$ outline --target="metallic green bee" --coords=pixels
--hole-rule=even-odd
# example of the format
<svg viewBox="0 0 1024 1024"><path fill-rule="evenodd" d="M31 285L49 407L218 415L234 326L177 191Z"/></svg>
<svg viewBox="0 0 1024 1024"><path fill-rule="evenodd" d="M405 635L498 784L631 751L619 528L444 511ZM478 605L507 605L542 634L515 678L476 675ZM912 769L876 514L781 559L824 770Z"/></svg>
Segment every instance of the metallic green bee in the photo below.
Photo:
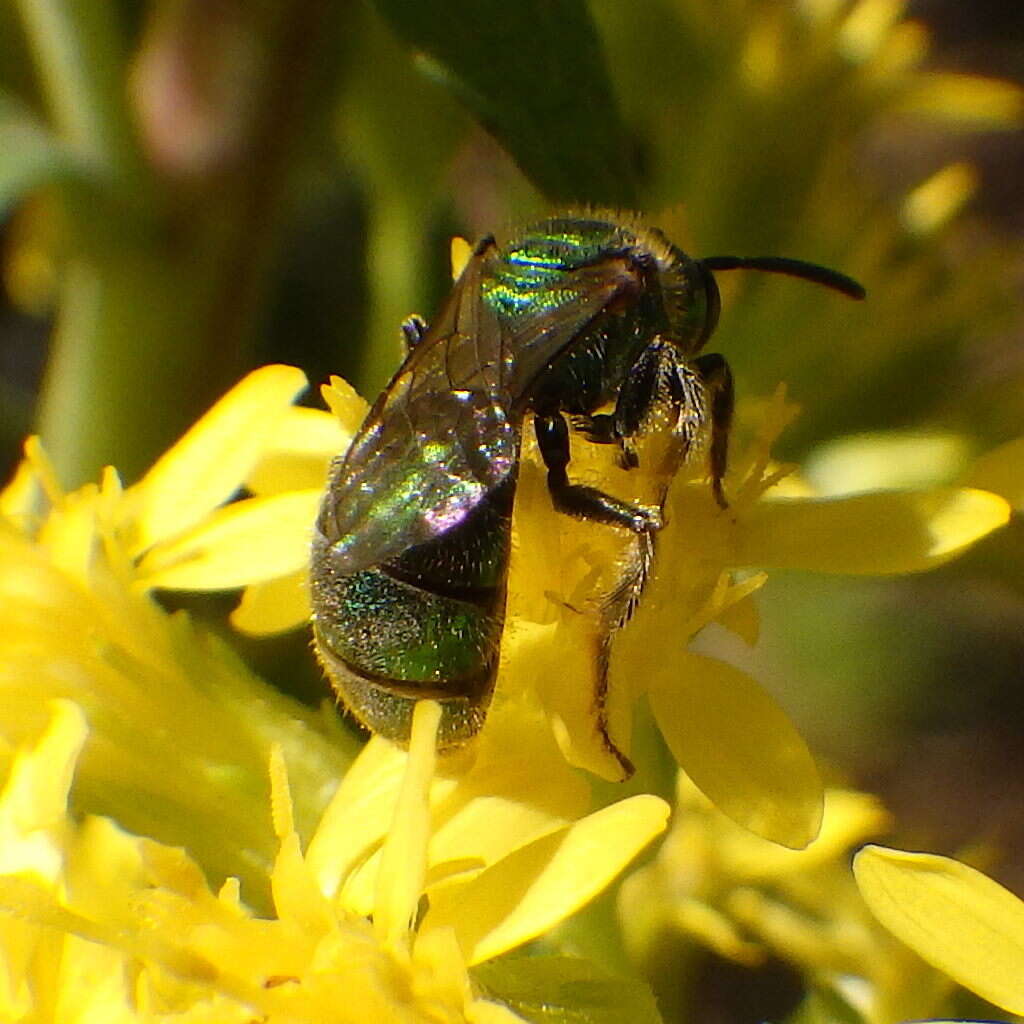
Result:
<svg viewBox="0 0 1024 1024"><path fill-rule="evenodd" d="M502 247L488 236L478 244L432 327L413 316L403 327L410 348L407 358L372 408L347 453L335 460L316 526L311 560L315 640L320 659L344 703L363 725L396 741L407 742L415 701L430 697L443 705L438 747L457 747L479 730L493 689L503 619L512 509L524 420L530 413L555 509L648 538L661 526L660 509L630 504L592 487L570 481L570 425L589 442L618 445L620 465L637 465L633 441L656 422L669 422L683 452L699 438L707 443L711 486L720 505L733 400L730 368L719 354L698 355L717 325L720 303L713 271L746 268L790 274L861 299L864 289L842 274L811 264L779 258L689 258L656 230L608 216L546 219ZM625 618L639 591L622 603ZM613 413L597 412L614 401Z"/></svg>

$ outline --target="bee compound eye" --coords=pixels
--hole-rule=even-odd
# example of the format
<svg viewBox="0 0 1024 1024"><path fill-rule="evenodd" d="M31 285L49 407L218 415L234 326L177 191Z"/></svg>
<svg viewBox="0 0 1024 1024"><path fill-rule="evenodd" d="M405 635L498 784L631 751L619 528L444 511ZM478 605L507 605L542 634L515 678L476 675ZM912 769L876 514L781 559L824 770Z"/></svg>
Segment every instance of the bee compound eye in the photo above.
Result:
<svg viewBox="0 0 1024 1024"><path fill-rule="evenodd" d="M721 310L721 300L717 282L711 269L698 260L696 264L699 269L700 279L698 287L703 291L704 299L704 320L696 349L698 350L704 346L714 332L718 324Z"/></svg>

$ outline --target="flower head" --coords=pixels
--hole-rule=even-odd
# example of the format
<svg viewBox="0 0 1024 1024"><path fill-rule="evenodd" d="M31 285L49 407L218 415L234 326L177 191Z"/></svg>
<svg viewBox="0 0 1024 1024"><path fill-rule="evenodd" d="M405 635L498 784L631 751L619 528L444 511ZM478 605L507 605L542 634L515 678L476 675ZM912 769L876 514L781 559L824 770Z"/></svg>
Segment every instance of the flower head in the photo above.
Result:
<svg viewBox="0 0 1024 1024"><path fill-rule="evenodd" d="M503 837L482 848L432 836L431 818L462 819L460 831L480 814L472 796L451 809L452 788L433 776L437 705L420 705L409 757L383 744L369 744L305 852L296 831L285 765L279 746L271 754L272 814L278 849L270 875L274 911L259 918L244 904L235 878L211 892L200 868L185 851L126 833L108 819L89 817L79 824L67 811L68 793L88 728L77 706L58 700L41 735L20 749L0 800L0 942L10 984L0 995L3 1017L29 1016L55 1000L110 1020L130 1021L183 1013L198 1021L338 1021L394 1020L435 1024L510 1024L520 1017L480 992L468 970L474 965L545 931L600 890L664 825L668 808L655 797L633 797L517 847L493 798L481 796ZM384 806L383 833L354 815L371 799ZM337 822L356 821L356 841L368 844L352 859L352 838ZM416 914L425 891L430 908L420 921ZM105 981L97 987L91 980L98 970Z"/></svg>
<svg viewBox="0 0 1024 1024"><path fill-rule="evenodd" d="M376 737L351 764L327 723L256 681L218 642L181 615L167 615L152 598L154 588L224 589L248 585L235 622L253 631L274 631L306 621L305 564L310 525L329 461L357 427L366 405L340 380L324 391L334 414L288 407L302 379L287 368L271 367L246 378L135 485L125 490L112 470L98 484L62 493L37 443L0 501L1 681L7 698L0 724L14 758L3 823L4 906L18 916L7 953L32 993L36 942L50 943L72 987L99 961L121 981L91 995L128 1020L144 999L213 1019L308 1019L512 1020L472 977L475 966L544 933L599 892L666 824L665 802L644 794L600 806L579 767L608 778L621 777L632 703L645 692L661 730L693 782L736 822L778 843L800 848L818 832L823 797L814 762L786 716L745 672L683 650L686 639L714 620L751 641L758 631L751 595L763 582L762 566L793 565L840 571L914 571L938 564L1006 520L1008 504L991 492L948 487L823 498L769 455L770 445L792 413L781 393L769 404L726 481L729 509L716 505L698 461L667 475L618 470L598 446L576 445L576 472L632 500L664 502L666 523L640 605L626 627L610 631L601 603L636 563L635 538L553 512L535 451L525 444L517 495L507 614L497 686L484 730L466 750L435 760L435 705L421 703L408 754ZM40 738L58 772L44 780L33 751ZM64 811L75 763L74 803L89 816L78 825ZM650 446L640 456L654 466L675 466ZM592 654L609 634L607 665ZM130 993L124 977L144 978Z"/></svg>
<svg viewBox="0 0 1024 1024"><path fill-rule="evenodd" d="M538 729L552 733L567 761L607 779L621 779L630 744L633 705L645 694L669 746L692 779L733 819L774 841L801 848L818 832L823 793L810 752L785 714L755 680L735 666L686 651L687 640L715 621L752 643L759 629L753 595L766 579L763 569L778 567L849 573L913 573L941 564L1008 520L1008 503L992 492L952 485L817 495L807 480L771 460L771 445L796 413L780 390L747 428L747 442L735 453L725 487L731 505L723 510L715 502L698 458L677 469L654 435L640 454L650 473L619 469L603 445L574 444L573 473L629 500L664 504L666 527L657 535L654 568L631 621L616 630L603 613L608 597L636 564L635 537L554 512L544 486L540 460L531 441L525 441L517 488L505 631L491 719L516 718L515 735ZM124 497L110 498L121 561L135 591L153 588L218 589L247 586L232 621L243 630L260 634L301 626L309 616L306 576L309 531L329 463L358 428L367 405L337 377L323 393L334 414L286 406L298 382L286 368L268 368L241 384ZM256 383L280 380L272 429L253 441L248 425L266 403ZM177 517L165 508L189 473L215 481L198 497ZM227 480L218 478L216 451L244 434L251 442ZM250 496L219 508L211 507L244 483ZM8 506L16 505L26 486L24 476L9 489ZM210 431L212 459L202 438Z"/></svg>

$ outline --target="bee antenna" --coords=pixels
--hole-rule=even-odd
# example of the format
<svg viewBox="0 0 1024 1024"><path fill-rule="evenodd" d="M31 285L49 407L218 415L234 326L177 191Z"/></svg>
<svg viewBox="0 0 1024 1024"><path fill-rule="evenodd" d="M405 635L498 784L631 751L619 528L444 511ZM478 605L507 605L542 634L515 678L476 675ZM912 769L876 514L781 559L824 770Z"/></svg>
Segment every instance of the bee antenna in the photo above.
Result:
<svg viewBox="0 0 1024 1024"><path fill-rule="evenodd" d="M783 257L759 257L747 258L726 256L704 258L699 261L708 269L714 271L720 270L749 269L781 274L802 279L828 287L854 299L860 300L865 298L866 292L862 286L851 278L837 271L815 264Z"/></svg>

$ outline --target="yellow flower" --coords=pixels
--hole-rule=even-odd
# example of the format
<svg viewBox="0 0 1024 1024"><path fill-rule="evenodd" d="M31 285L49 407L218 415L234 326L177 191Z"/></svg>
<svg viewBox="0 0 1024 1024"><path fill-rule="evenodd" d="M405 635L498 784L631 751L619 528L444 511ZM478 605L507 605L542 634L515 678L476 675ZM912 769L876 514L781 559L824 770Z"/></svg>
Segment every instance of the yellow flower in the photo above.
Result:
<svg viewBox="0 0 1024 1024"><path fill-rule="evenodd" d="M107 470L101 483L63 494L36 440L28 442L26 461L0 499L0 767L9 760L11 750L42 730L48 698L71 698L84 709L92 731L82 758L75 794L77 808L112 816L129 829L190 848L214 878L240 876L253 906L267 905L275 841L266 811L266 757L271 742L283 746L296 782L296 819L307 837L355 750L343 731L330 726L333 717L314 713L255 678L222 642L181 615L167 616L148 594L148 560L158 560L232 494L280 427L278 421L304 383L300 372L287 368L268 368L249 376L134 486L123 490L114 470Z"/></svg>
<svg viewBox="0 0 1024 1024"><path fill-rule="evenodd" d="M950 979L920 958L949 970L917 942L909 949L879 928L871 909L905 942L909 925L898 926L869 898L866 907L849 871L849 849L892 827L890 816L873 796L849 790L827 790L821 835L804 850L794 851L765 841L727 820L681 774L673 824L656 857L624 880L617 895L619 918L628 950L639 965L656 965L670 955L683 964L694 950L682 942L692 939L722 956L749 967L763 963L769 955L785 960L799 970L813 1001L827 995L823 1019L861 1019L872 1024L932 1017L945 1011L954 988ZM903 897L905 918L913 919L919 902L908 892L895 892L887 905L892 908ZM961 941L948 932L944 940L950 952ZM870 896L858 871L864 897Z"/></svg>
<svg viewBox="0 0 1024 1024"><path fill-rule="evenodd" d="M865 900L880 922L925 960L993 1004L1015 1014L1024 1014L1024 901L977 870L948 857L869 846L858 852L854 862L855 879Z"/></svg>
<svg viewBox="0 0 1024 1024"><path fill-rule="evenodd" d="M713 620L753 643L759 630L753 595L766 579L762 569L780 567L844 573L914 573L940 564L1006 522L1010 511L1003 497L971 487L935 486L823 495L770 457L771 446L795 413L781 391L761 410L759 427L734 456L726 485L730 509L716 506L698 461L673 475L655 436L640 455L649 472L629 473L617 468L602 446L575 444L574 473L631 500L665 502L666 528L658 534L656 566L632 622L614 634L606 679L594 654L606 631L599 608L634 557L635 538L553 512L533 440L525 440L517 490L505 633L491 719L507 704L527 728L551 730L568 762L609 780L622 779L630 745L633 705L645 693L658 725L679 762L702 790L733 819L767 838L797 848L808 844L821 825L822 789L812 757L788 718L756 681L734 666L685 651L686 641ZM322 391L334 414L286 407L299 382L295 371L273 366L257 373L232 392L114 506L134 588L246 589L232 621L247 633L264 634L304 625L309 615L306 581L309 532L330 460L343 451L368 407L337 377ZM179 514L172 507L190 474L208 482ZM213 509L242 483L253 496ZM276 381L272 401L253 392L254 381ZM12 485L5 504L17 506L27 486L23 480ZM239 438L246 438L245 455L222 456Z"/></svg>
<svg viewBox="0 0 1024 1024"><path fill-rule="evenodd" d="M654 574L633 621L614 638L608 692L602 695L592 653L603 628L594 608L610 589L632 542L607 529L553 513L532 441L525 441L518 487L504 644L494 707L533 686L568 760L610 780L622 777L622 762L608 749L608 734L622 752L628 750L632 704L646 691L661 729L681 764L718 806L749 829L796 848L811 840L820 822L821 790L810 754L788 719L756 682L737 668L684 651L684 641L712 621L718 621L752 643L757 634L757 613L751 595L764 583L764 567L802 568L833 572L882 573L919 571L941 563L1007 520L1006 502L986 492L948 487L819 498L770 461L769 448L792 414L781 393L767 406L761 431L734 460L727 487L733 505L724 514L715 504L697 466L680 475L669 495ZM649 500L664 480L617 470L596 446L579 444L574 451L574 472L633 500ZM258 632L287 625L275 612L275 592L298 593L304 566L295 565L295 575L249 588L235 620ZM360 409L337 378L324 393L334 409L344 405L343 432L355 430ZM215 585L216 572L207 572L218 556L214 550L195 563L196 575ZM331 452L323 451L319 468L309 459L309 479L321 473ZM675 641L652 644L650 637L675 637ZM269 472L262 472L265 490L273 489ZM308 611L296 607L296 624Z"/></svg>
<svg viewBox="0 0 1024 1024"><path fill-rule="evenodd" d="M48 739L38 756L24 754L12 775L11 829L2 830L3 904L18 917L7 956L11 971L57 964L71 1006L91 969L119 980L90 994L102 1019L133 1018L140 1006L219 1021L282 1013L290 1019L509 1020L511 1012L479 996L466 970L549 929L596 893L664 826L668 807L656 797L638 796L592 813L589 786L560 756L539 708L527 695L498 709L473 755L448 761L434 778L432 732L408 755L381 740L371 741L346 774L345 740L323 720L254 679L220 643L179 615L167 616L147 592L176 573L217 569L217 580L274 577L284 552L303 551L330 449L345 443L332 416L287 409L302 379L289 368L268 368L245 379L134 487L124 490L111 470L100 485L62 494L37 443L28 443L26 462L0 498L0 725L7 752L31 749L39 734L73 734L58 753ZM107 820L90 818L77 829L63 812L74 756L84 743L73 798L79 811L105 813L147 838L131 838ZM72 698L92 723L89 736L65 701L52 728L46 728L47 698ZM59 792L60 815L32 789L44 761ZM25 976L11 999L46 996L46 978ZM314 488L295 487L306 468L303 444L320 459ZM25 806L51 814L53 837L21 814ZM23 876L37 863L52 884L42 896ZM216 510L244 481L255 496ZM430 912L409 930L423 895ZM275 754L272 787L264 770L271 748ZM204 874L223 886L216 897L207 889ZM131 987L123 980L141 971L144 979ZM167 507L184 490L181 509Z"/></svg>
<svg viewBox="0 0 1024 1024"><path fill-rule="evenodd" d="M668 808L656 797L635 796L520 845L521 836L507 829L500 796L453 794L450 780L434 777L437 706L425 701L418 709L409 756L381 742L370 742L350 772L305 854L296 830L281 748L271 750L272 814L278 849L271 875L274 915L259 919L241 901L237 880L228 879L215 894L186 852L130 835L105 818L88 818L79 824L67 814L68 791L87 730L80 710L68 701L56 701L42 736L19 750L0 802L0 940L6 985L0 985L0 1019L34 1018L56 1004L105 1021L166 1020L300 1022L406 1021L410 1024L509 1024L522 1019L501 1003L480 993L469 968L547 930L603 888L664 826ZM493 821L492 835L474 843L483 810ZM430 908L416 920L424 893Z"/></svg>

